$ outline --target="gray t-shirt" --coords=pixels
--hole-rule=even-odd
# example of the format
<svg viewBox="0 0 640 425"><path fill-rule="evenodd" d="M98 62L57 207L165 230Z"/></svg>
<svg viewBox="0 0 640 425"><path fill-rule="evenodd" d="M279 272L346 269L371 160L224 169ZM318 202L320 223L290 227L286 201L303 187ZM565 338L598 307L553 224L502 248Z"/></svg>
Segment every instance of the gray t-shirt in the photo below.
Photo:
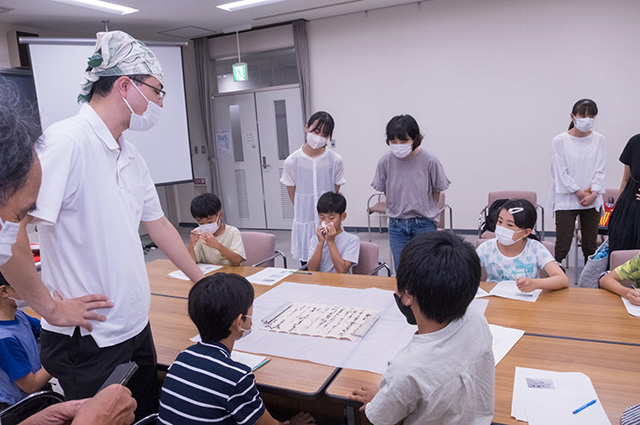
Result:
<svg viewBox="0 0 640 425"><path fill-rule="evenodd" d="M336 235L335 240L336 246L343 259L352 263L352 266L347 273L352 273L352 268L358 264L360 245L360 239L355 235L342 231L340 234ZM329 250L329 246L325 243L323 247L321 262L319 270L321 272L336 272ZM308 258L311 258L318 244L318 238L315 234L311 239L309 247L309 253Z"/></svg>
<svg viewBox="0 0 640 425"><path fill-rule="evenodd" d="M422 148L415 156L409 159L399 159L389 152L380 159L377 165L376 172L371 186L376 190L385 193L387 214L390 217L404 219L419 217L424 217L437 223L440 215L438 205L432 194L434 190L442 192L448 188L450 183L438 158Z"/></svg>

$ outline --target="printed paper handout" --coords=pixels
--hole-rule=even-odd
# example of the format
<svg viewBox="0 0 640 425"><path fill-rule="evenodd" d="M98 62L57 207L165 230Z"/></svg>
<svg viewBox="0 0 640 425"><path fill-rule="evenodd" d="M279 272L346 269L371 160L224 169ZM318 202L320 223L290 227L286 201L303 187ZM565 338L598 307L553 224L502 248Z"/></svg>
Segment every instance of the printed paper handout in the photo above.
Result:
<svg viewBox="0 0 640 425"><path fill-rule="evenodd" d="M634 305L629 302L626 298L622 297L621 296L624 305L630 315L638 317L640 317L640 306Z"/></svg>
<svg viewBox="0 0 640 425"><path fill-rule="evenodd" d="M269 315L262 319L263 329L271 331L302 335L353 340L364 335L377 319L380 312L367 309L308 303L286 303L276 309Z"/></svg>
<svg viewBox="0 0 640 425"><path fill-rule="evenodd" d="M271 286L295 272L297 270L289 269L271 267L267 268L247 277L247 279L250 283Z"/></svg>
<svg viewBox="0 0 640 425"><path fill-rule="evenodd" d="M518 288L515 281L501 281L489 292L489 296L490 295L517 300L531 302L536 302L539 296L542 291L541 289L536 289L530 292L521 292Z"/></svg>
<svg viewBox="0 0 640 425"><path fill-rule="evenodd" d="M199 267L205 275L222 267L222 266L218 265L208 264L198 264ZM169 273L168 276L173 278L187 281L190 280L181 270L176 270L176 271Z"/></svg>

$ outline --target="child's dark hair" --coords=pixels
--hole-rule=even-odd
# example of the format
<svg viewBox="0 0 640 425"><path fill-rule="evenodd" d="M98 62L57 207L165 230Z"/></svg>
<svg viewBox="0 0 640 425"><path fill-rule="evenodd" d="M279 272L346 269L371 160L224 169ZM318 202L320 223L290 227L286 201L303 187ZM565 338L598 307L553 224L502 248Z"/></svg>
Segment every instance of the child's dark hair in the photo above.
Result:
<svg viewBox="0 0 640 425"><path fill-rule="evenodd" d="M346 210L347 203L345 198L342 194L333 192L326 192L319 198L317 206L317 210L319 214L325 214L332 213L343 214Z"/></svg>
<svg viewBox="0 0 640 425"><path fill-rule="evenodd" d="M2 274L0 271L0 286L11 286Z"/></svg>
<svg viewBox="0 0 640 425"><path fill-rule="evenodd" d="M203 341L208 343L220 341L230 335L229 328L239 315L246 315L253 302L254 296L254 290L251 284L243 277L236 274L219 272L213 275L202 278L190 289L188 303L188 312L191 319L197 327Z"/></svg>
<svg viewBox="0 0 640 425"><path fill-rule="evenodd" d="M388 146L390 141L395 139L400 140L412 140L412 150L415 150L421 143L423 139L423 136L420 132L419 125L413 117L409 115L399 115L392 118L386 126L386 143Z"/></svg>
<svg viewBox="0 0 640 425"><path fill-rule="evenodd" d="M462 238L450 232L430 232L414 237L401 252L397 273L397 288L400 294L405 291L414 296L423 315L428 319L442 324L458 319L464 316L468 306L474 298L478 290L481 274L481 266L479 258L473 246Z"/></svg>
<svg viewBox="0 0 640 425"><path fill-rule="evenodd" d="M327 112L323 111L318 111L311 116L308 121L307 125L309 132L319 129L322 136L331 138L332 136L335 124L334 125L334 120L331 115Z"/></svg>
<svg viewBox="0 0 640 425"><path fill-rule="evenodd" d="M596 116L598 113L598 109L596 104L593 100L589 99L581 99L575 103L572 109L572 113L575 118L577 115L588 116ZM572 120L569 126L569 131L575 126Z"/></svg>
<svg viewBox="0 0 640 425"><path fill-rule="evenodd" d="M537 214L536 207L527 200L525 199L510 199L502 205L501 210L505 210L513 216L515 225L522 229L532 229L532 233L527 236L530 238L539 241L539 237L535 233L535 229L537 221Z"/></svg>
<svg viewBox="0 0 640 425"><path fill-rule="evenodd" d="M205 193L194 198L191 202L190 210L193 217L197 219L200 218L206 218L213 215L217 215L221 209L221 202L219 198L215 194L209 193Z"/></svg>

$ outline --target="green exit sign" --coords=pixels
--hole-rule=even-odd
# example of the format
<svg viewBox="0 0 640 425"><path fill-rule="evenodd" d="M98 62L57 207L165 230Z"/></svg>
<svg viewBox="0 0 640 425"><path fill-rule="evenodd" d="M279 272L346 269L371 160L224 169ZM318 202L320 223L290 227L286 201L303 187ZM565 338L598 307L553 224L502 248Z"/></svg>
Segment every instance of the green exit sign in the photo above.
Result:
<svg viewBox="0 0 640 425"><path fill-rule="evenodd" d="M248 81L247 64L245 63L237 63L233 65L233 78L234 82L237 82Z"/></svg>

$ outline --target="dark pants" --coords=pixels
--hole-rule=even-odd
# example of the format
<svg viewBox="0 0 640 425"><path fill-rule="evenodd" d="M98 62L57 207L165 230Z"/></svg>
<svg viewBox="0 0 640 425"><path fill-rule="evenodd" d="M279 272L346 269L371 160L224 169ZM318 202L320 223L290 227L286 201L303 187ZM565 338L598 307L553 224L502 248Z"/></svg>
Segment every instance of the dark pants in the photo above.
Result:
<svg viewBox="0 0 640 425"><path fill-rule="evenodd" d="M600 211L593 208L592 209L576 210L561 210L555 211L556 229L555 260L561 262L565 258L571 247L575 226L576 217L580 216L580 224L582 239L582 249L586 264L587 257L595 252L597 248L597 235L600 217Z"/></svg>
<svg viewBox="0 0 640 425"><path fill-rule="evenodd" d="M43 330L41 334L41 361L45 369L59 381L67 400L93 397L117 365L131 361L136 361L138 369L127 384L137 402L136 421L150 414L158 411L158 389L156 352L149 324L139 334L117 345L99 348L91 335L81 336L77 327L71 337L61 334Z"/></svg>

